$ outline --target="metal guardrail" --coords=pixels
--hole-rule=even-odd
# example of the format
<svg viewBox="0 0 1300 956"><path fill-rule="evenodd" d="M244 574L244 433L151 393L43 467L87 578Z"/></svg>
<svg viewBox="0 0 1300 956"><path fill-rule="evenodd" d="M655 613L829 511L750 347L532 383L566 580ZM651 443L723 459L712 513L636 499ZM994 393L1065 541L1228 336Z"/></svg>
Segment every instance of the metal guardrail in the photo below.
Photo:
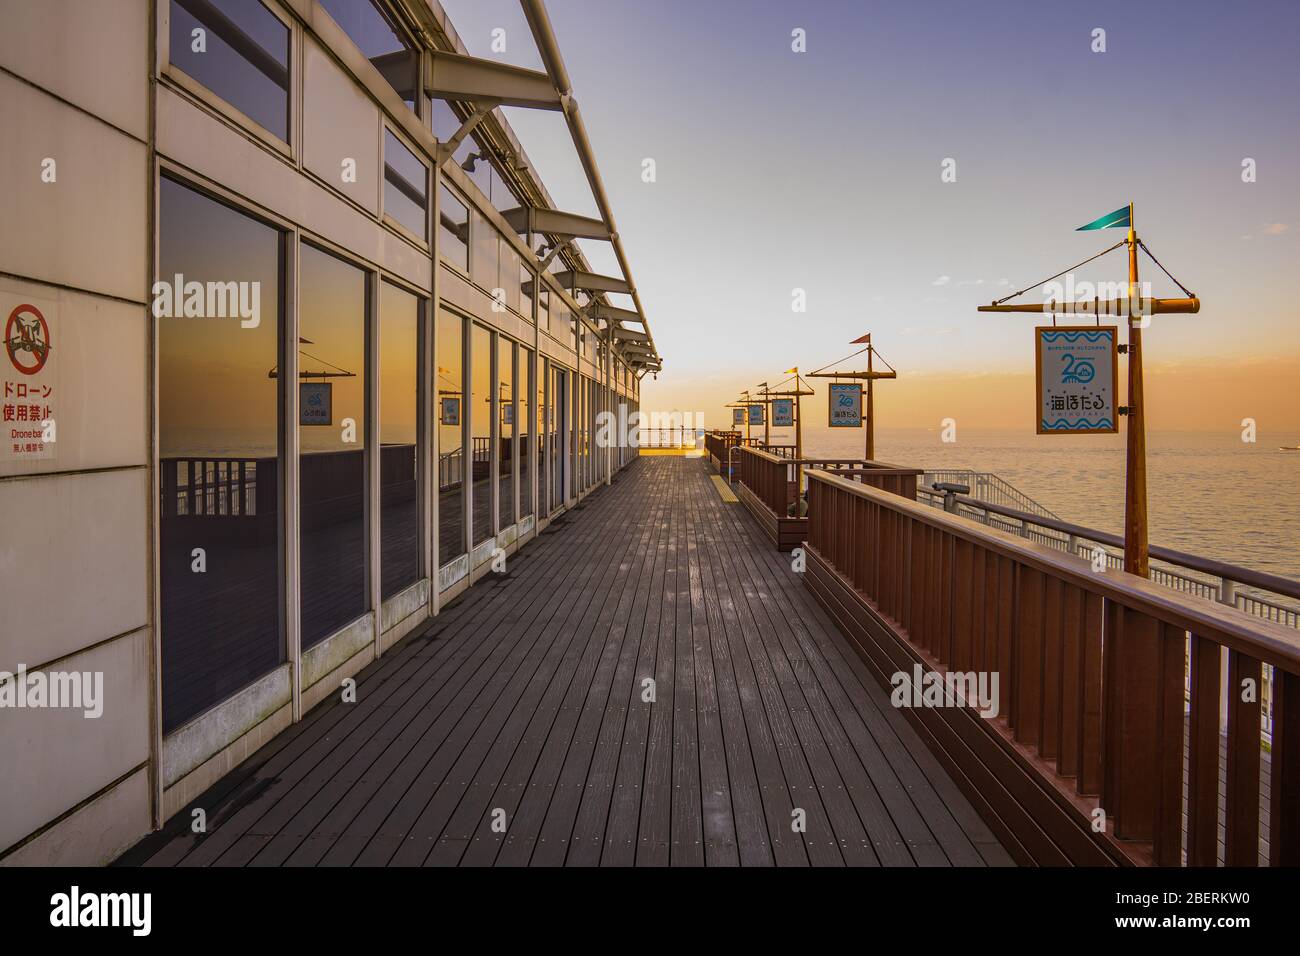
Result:
<svg viewBox="0 0 1300 956"><path fill-rule="evenodd" d="M1300 629L1300 583L1286 578L1153 545L1150 550L1152 560L1151 579L1175 590L1211 599L1273 622ZM952 495L952 512L982 523L1091 560L1100 549L1107 568L1123 570L1123 555L1111 549L1123 547L1120 536L979 499L973 495ZM932 487L918 487L918 499L937 507L944 508L944 493Z"/></svg>
<svg viewBox="0 0 1300 956"><path fill-rule="evenodd" d="M1300 630L1300 582L1274 575L1153 545L1150 549L1150 580L1174 590L1234 607L1248 615ZM1090 561L1100 556L1109 570L1124 570L1122 549L1123 541L1120 536L1056 519L1046 518L931 486L918 488L918 501ZM1262 675L1261 700L1264 738L1272 740L1275 693L1273 669L1265 664Z"/></svg>
<svg viewBox="0 0 1300 956"><path fill-rule="evenodd" d="M1033 513L1043 517L1059 519L1059 516L995 474L967 469L926 469L922 483L931 486L939 482L963 484L970 487L972 496L980 500Z"/></svg>
<svg viewBox="0 0 1300 956"><path fill-rule="evenodd" d="M949 492L947 513L814 469L809 474L808 581L827 605L865 624L867 655L883 671L911 655L890 656L890 640L932 658L949 673L998 673L1008 690L1003 714L966 714L1006 740L1009 760L1076 801L1075 823L1085 834L1094 808L1104 808L1115 826L1096 840L1140 863L1238 866L1259 864L1262 823L1270 826L1269 854L1273 866L1295 861L1300 848L1293 809L1300 798L1300 727L1289 709L1300 696L1300 636L1292 629L1188 595L1128 573L1092 573L1086 563L1062 555L1090 536L1107 545L1114 536ZM1298 598L1300 582L1154 547L1152 558ZM983 511L991 521L1015 524L1024 538L995 533L951 513L961 508ZM1061 804L1029 801L1021 808L1052 821ZM1226 690L1266 680L1273 686L1258 697ZM984 755L965 760L971 772L989 772ZM1086 851L1056 842L1051 855ZM1260 723L1266 723L1269 759L1265 762ZM1009 793L998 798L1011 805L1021 798ZM919 719L952 727L945 717ZM1267 800L1260 784L1268 767Z"/></svg>
<svg viewBox="0 0 1300 956"><path fill-rule="evenodd" d="M704 448L705 430L682 425L677 427L657 428L641 427L638 433L638 446L642 448L689 449Z"/></svg>

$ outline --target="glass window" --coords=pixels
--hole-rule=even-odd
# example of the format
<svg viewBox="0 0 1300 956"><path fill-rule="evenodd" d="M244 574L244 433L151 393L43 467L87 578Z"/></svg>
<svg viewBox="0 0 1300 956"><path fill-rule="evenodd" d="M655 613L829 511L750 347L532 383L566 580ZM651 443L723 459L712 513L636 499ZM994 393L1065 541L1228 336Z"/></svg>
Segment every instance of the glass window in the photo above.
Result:
<svg viewBox="0 0 1300 956"><path fill-rule="evenodd" d="M469 235L468 212L466 207L453 192L443 185L440 190L439 227L438 241L440 256L465 273L469 272L468 250Z"/></svg>
<svg viewBox="0 0 1300 956"><path fill-rule="evenodd" d="M514 342L504 336L497 335L498 419L498 451L499 467L498 476L499 526L501 530L515 524L514 491L514 442L515 424L513 359L515 346Z"/></svg>
<svg viewBox="0 0 1300 956"><path fill-rule="evenodd" d="M499 279L499 235L493 226L476 210L471 210L471 231L472 255L470 273L471 277L476 284L489 291L497 286Z"/></svg>
<svg viewBox="0 0 1300 956"><path fill-rule="evenodd" d="M533 515L532 497L533 475L536 457L536 434L535 423L530 416L530 404L534 390L533 386L532 351L520 345L518 352L518 365L517 369L518 383L517 393L519 432L518 442L519 454L519 512L521 518Z"/></svg>
<svg viewBox="0 0 1300 956"><path fill-rule="evenodd" d="M365 460L366 276L363 271L327 253L303 243L299 268L299 395L301 579L301 642L305 650L365 613L367 609L365 505Z"/></svg>
<svg viewBox="0 0 1300 956"><path fill-rule="evenodd" d="M418 580L420 559L420 517L418 487L419 465L418 443L420 299L386 282L380 288L379 420L381 519L381 593L385 600Z"/></svg>
<svg viewBox="0 0 1300 956"><path fill-rule="evenodd" d="M550 290L542 286L539 291L540 297L538 303L538 328L551 332L549 305L550 297Z"/></svg>
<svg viewBox="0 0 1300 956"><path fill-rule="evenodd" d="M415 94L417 89L418 55L380 5L369 0L321 0L323 7L377 69L414 113L415 107Z"/></svg>
<svg viewBox="0 0 1300 956"><path fill-rule="evenodd" d="M427 191L428 169L390 130L385 129L385 161L384 210L390 216L421 239L427 238Z"/></svg>
<svg viewBox="0 0 1300 956"><path fill-rule="evenodd" d="M548 411L550 422L548 442L551 448L552 469L551 474L551 510L561 507L564 501L564 474L566 451L566 443L564 436L567 429L567 412L566 377L564 370L552 366L552 379L551 386L552 406Z"/></svg>
<svg viewBox="0 0 1300 956"><path fill-rule="evenodd" d="M501 212L505 212L519 207L520 203L503 176L499 173L495 166L490 166L490 200L494 208Z"/></svg>
<svg viewBox="0 0 1300 956"><path fill-rule="evenodd" d="M504 294L504 303L507 307L516 312L520 311L520 283L519 278L521 266L520 257L508 240L504 236L500 236L499 280L498 284Z"/></svg>
<svg viewBox="0 0 1300 956"><path fill-rule="evenodd" d="M432 99L429 120L430 129L435 137L441 144L450 140L460 128L462 121L447 101L440 99Z"/></svg>
<svg viewBox="0 0 1300 956"><path fill-rule="evenodd" d="M170 7L169 61L284 141L288 139L290 29L257 0L174 0Z"/></svg>
<svg viewBox="0 0 1300 956"><path fill-rule="evenodd" d="M533 281L531 272L522 258L518 258L519 266L519 277L520 301L519 310L523 316L531 322L532 318L532 287Z"/></svg>
<svg viewBox="0 0 1300 956"><path fill-rule="evenodd" d="M471 336L471 389L469 399L473 456L472 483L473 541L475 545L493 536L491 505L492 416L494 405L492 398L492 335L485 327L474 324Z"/></svg>
<svg viewBox="0 0 1300 956"><path fill-rule="evenodd" d="M539 513L549 513L547 494L549 486L546 453L549 446L548 441L547 414L545 387L547 377L546 370L549 363L539 354L535 371L536 390L535 395L535 414L534 431L537 437L536 468L538 491L537 497Z"/></svg>
<svg viewBox="0 0 1300 956"><path fill-rule="evenodd" d="M443 311L438 314L437 341L437 402L439 452L438 467L439 507L439 567L466 553L464 526L464 478L466 465L463 450L464 417L463 402L463 348L464 320L456 314Z"/></svg>
<svg viewBox="0 0 1300 956"><path fill-rule="evenodd" d="M281 236L277 231L164 177L160 187L160 275L203 286L205 318L186 314L181 302L158 298L159 397L160 549L163 731L170 731L274 669L285 659L280 621L283 576L280 554L278 380L267 376L279 359ZM224 304L213 292L225 291Z"/></svg>

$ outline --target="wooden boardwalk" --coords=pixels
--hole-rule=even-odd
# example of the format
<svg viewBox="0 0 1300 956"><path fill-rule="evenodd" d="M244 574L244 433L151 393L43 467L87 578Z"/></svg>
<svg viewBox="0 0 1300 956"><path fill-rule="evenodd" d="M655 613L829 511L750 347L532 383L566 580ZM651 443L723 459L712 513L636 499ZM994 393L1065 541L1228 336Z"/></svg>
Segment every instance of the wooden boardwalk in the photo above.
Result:
<svg viewBox="0 0 1300 956"><path fill-rule="evenodd" d="M358 702L325 701L118 862L153 865L1008 865L1011 860L792 572L788 555L776 554L741 505L723 503L700 459L649 457L636 462L510 561L507 575L489 577L357 676ZM209 832L195 836L189 828L193 807L205 809Z"/></svg>

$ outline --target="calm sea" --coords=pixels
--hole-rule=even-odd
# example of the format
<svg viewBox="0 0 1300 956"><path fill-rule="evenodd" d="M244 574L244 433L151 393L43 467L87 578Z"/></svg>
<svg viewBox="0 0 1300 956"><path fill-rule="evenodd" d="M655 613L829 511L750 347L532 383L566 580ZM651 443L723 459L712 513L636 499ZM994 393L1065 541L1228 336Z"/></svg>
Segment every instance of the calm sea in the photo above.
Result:
<svg viewBox="0 0 1300 956"><path fill-rule="evenodd" d="M1293 578L1300 579L1300 451L1280 451L1279 445L1300 446L1300 433L1271 433L1254 444L1243 443L1239 433L1149 432L1148 437L1148 500L1151 543ZM1013 431L958 429L956 443L944 444L937 429L877 429L876 459L900 465L933 469L966 468L994 473L1066 520L1118 534L1122 533L1125 461L1124 436L1037 436ZM833 430L811 427L804 437L806 457L859 457L864 453L862 430Z"/></svg>

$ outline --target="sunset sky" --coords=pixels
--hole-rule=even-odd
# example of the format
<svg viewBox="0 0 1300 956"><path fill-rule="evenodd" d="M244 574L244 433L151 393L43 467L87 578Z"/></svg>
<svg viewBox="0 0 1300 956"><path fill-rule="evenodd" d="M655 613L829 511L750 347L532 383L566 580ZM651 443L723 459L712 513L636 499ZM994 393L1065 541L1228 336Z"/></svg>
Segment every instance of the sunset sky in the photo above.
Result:
<svg viewBox="0 0 1300 956"><path fill-rule="evenodd" d="M881 425L930 425L950 414L980 427L1028 428L1033 422L1033 315L979 315L974 308L1070 266L1122 238L1121 229L1078 234L1075 227L1133 200L1139 234L1172 273L1203 300L1200 315L1159 317L1145 338L1152 428L1235 428L1247 414L1276 429L1300 428L1300 313L1291 292L1300 226L1300 126L1295 119L1300 69L1289 49L1300 27L1300 4L1269 2L1099 2L1082 9L1028 2L840 2L553 0L548 5L666 370L644 387L644 406L705 412L710 424L722 424L725 400L795 364L811 370L850 352L848 341L868 331L902 378L879 389ZM595 207L559 115L507 109L508 117L560 206L591 215ZM444 0L469 52L536 68L541 65L515 0ZM1076 273L1076 279L1123 280L1127 268L1121 250ZM1145 257L1140 266L1155 295L1178 295L1178 289ZM617 271L607 247L583 245L598 271ZM491 30L506 29L507 52L491 53ZM940 163L956 160L956 183L940 182ZM806 30L807 53L791 52L793 29ZM807 290L807 312L790 310L795 288ZM1093 29L1106 30L1106 53L1091 52ZM657 182L640 180L645 157L656 160ZM1255 159L1257 182L1241 181L1246 158ZM812 402L824 414L824 387Z"/></svg>

